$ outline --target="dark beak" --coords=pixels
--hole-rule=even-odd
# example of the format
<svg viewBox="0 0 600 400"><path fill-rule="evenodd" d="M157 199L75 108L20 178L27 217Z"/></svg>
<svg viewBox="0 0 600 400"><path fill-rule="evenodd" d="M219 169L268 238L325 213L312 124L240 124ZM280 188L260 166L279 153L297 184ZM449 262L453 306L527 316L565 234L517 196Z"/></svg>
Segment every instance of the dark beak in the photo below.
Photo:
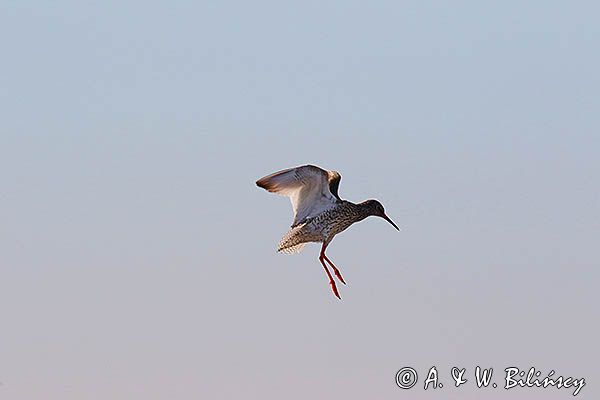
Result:
<svg viewBox="0 0 600 400"><path fill-rule="evenodd" d="M392 225L399 231L400 231L400 229L386 214L382 214L381 217L387 221Z"/></svg>

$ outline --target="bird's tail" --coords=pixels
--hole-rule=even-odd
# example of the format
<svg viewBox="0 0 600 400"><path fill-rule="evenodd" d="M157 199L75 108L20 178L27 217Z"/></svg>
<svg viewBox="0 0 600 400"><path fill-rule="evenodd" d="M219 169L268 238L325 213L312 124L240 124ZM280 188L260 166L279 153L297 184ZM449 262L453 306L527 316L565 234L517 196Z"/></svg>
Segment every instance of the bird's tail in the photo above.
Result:
<svg viewBox="0 0 600 400"><path fill-rule="evenodd" d="M307 241L302 234L302 229L305 224L301 224L293 228L286 233L282 238L279 243L277 251L287 254L293 254L298 253L302 250L305 245Z"/></svg>
<svg viewBox="0 0 600 400"><path fill-rule="evenodd" d="M301 243L290 247L282 248L281 249L281 245L278 249L278 252L291 255L291 254L295 254L300 253L306 244L307 243Z"/></svg>

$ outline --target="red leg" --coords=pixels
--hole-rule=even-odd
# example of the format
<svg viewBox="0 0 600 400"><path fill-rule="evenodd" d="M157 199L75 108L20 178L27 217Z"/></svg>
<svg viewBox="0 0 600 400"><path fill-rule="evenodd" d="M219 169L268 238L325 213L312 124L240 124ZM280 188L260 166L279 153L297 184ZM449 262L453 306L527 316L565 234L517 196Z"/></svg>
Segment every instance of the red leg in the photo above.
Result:
<svg viewBox="0 0 600 400"><path fill-rule="evenodd" d="M343 284L346 284L340 272L335 266L329 258L324 254L324 258L329 264L333 269L336 276Z"/></svg>
<svg viewBox="0 0 600 400"><path fill-rule="evenodd" d="M346 284L340 272L333 263L326 255L325 253L326 247L327 247L325 243L323 243L321 251L320 257L323 257L326 262L332 267L337 278L344 284Z"/></svg>
<svg viewBox="0 0 600 400"><path fill-rule="evenodd" d="M329 283L335 296L339 299L341 300L341 298L337 289L337 287L334 280L333 280L332 276L327 267L324 261L324 255L322 252L319 257L319 260L323 266L329 279Z"/></svg>

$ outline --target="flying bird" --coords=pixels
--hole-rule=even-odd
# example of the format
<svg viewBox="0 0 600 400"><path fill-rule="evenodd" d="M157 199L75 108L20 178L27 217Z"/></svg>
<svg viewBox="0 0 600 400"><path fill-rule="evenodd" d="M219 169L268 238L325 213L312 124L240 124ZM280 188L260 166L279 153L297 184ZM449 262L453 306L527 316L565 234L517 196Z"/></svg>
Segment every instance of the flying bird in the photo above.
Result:
<svg viewBox="0 0 600 400"><path fill-rule="evenodd" d="M356 204L340 198L338 192L341 176L337 171L328 171L312 165L307 165L279 171L259 179L256 184L270 192L290 197L294 214L294 219L290 230L283 236L278 246L278 252L291 253L300 252L307 242L313 242L322 243L319 259L327 274L332 291L337 298L341 299L335 282L327 266L326 262L330 265L339 281L346 284L339 270L325 254L327 247L336 235L349 227L356 222L360 221L369 216L377 216L383 218L399 230L398 226L385 214L384 208L380 202L372 199Z"/></svg>

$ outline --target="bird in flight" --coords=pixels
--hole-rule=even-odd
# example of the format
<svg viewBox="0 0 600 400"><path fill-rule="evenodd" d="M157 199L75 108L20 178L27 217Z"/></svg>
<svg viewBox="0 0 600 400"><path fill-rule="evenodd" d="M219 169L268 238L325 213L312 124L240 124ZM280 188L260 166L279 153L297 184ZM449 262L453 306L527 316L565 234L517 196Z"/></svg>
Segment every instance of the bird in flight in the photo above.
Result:
<svg viewBox="0 0 600 400"><path fill-rule="evenodd" d="M346 284L339 270L325 254L327 247L336 235L349 227L354 223L362 220L369 216L377 216L383 218L399 230L398 226L385 214L384 208L378 200L369 200L356 204L340 198L338 192L341 176L338 172L325 170L313 165L306 165L280 171L259 179L256 184L270 192L290 197L294 214L294 219L290 229L279 242L278 251L290 254L300 252L306 243L311 242L322 243L319 259L327 274L332 291L337 298L341 299L335 282L327 266L326 262L330 265L339 281Z"/></svg>

